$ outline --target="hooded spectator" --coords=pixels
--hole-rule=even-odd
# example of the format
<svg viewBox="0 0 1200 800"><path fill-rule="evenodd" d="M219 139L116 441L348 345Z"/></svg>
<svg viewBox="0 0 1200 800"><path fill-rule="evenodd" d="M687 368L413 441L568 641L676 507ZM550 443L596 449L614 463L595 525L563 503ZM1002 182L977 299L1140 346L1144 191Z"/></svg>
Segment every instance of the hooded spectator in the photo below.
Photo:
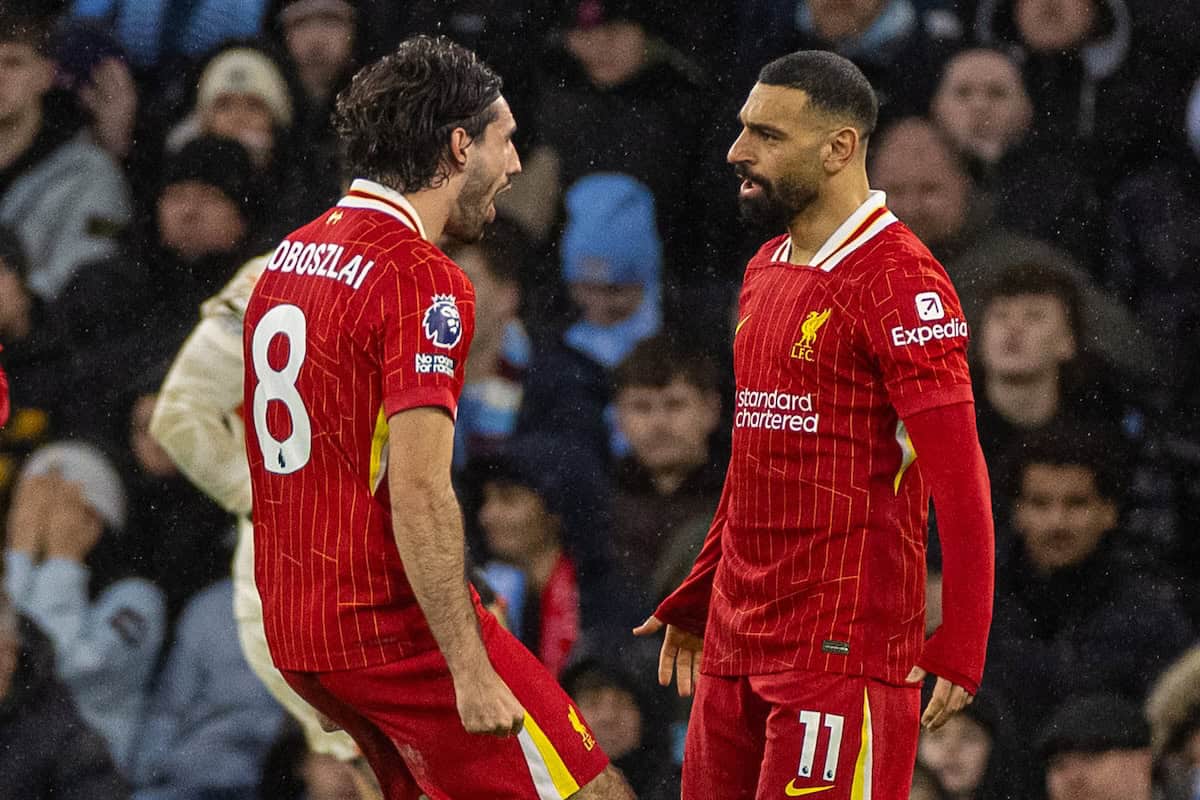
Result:
<svg viewBox="0 0 1200 800"><path fill-rule="evenodd" d="M656 333L661 325L662 244L657 231L654 198L646 187L629 176L618 174L594 174L580 180L566 194L567 222L561 245L564 278L574 302L580 308L580 319L566 331L565 342L609 369L621 361L638 342Z"/></svg>

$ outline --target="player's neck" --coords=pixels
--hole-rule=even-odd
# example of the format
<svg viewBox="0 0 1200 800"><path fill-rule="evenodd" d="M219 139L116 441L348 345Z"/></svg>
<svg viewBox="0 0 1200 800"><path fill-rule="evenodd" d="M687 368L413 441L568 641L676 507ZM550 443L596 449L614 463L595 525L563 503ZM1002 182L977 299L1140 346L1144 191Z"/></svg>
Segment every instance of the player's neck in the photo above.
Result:
<svg viewBox="0 0 1200 800"><path fill-rule="evenodd" d="M457 195L448 190L449 186L445 183L436 189L430 189L403 194L416 211L423 227L428 241L436 243L440 241L454 204Z"/></svg>
<svg viewBox="0 0 1200 800"><path fill-rule="evenodd" d="M841 182L834 178L819 198L790 222L789 229L792 244L790 262L794 264L808 264L833 233L866 201L870 193L869 184L864 171L861 175L847 176Z"/></svg>
<svg viewBox="0 0 1200 800"><path fill-rule="evenodd" d="M986 381L985 393L991 406L1007 420L1021 428L1036 428L1049 422L1058 413L1060 390L1057 371L1048 371L1043 374L1017 378L994 377Z"/></svg>

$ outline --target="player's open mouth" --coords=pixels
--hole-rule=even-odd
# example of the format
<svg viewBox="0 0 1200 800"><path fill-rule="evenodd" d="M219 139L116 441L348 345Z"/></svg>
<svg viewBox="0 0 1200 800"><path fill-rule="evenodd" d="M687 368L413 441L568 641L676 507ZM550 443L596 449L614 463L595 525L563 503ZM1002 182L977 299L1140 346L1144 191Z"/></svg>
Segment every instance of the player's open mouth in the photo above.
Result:
<svg viewBox="0 0 1200 800"><path fill-rule="evenodd" d="M746 197L760 196L763 191L762 186L749 177L743 179L739 191L739 196Z"/></svg>

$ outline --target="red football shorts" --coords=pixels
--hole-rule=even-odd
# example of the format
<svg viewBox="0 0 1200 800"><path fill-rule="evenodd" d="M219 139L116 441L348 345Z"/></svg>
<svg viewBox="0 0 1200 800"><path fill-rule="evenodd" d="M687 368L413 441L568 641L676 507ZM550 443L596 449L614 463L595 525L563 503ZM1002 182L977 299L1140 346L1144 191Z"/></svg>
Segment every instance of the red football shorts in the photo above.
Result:
<svg viewBox="0 0 1200 800"><path fill-rule="evenodd" d="M316 673L283 671L288 683L312 705L347 731L357 742L383 788L386 800L416 800L423 792L433 800L460 800L464 798L494 798L498 800L563 800L599 775L609 762L573 703L540 662L487 612L480 619L484 643L494 668L528 712L520 735L506 738L467 734L458 715L451 676L440 652L435 650L410 658L366 669Z"/></svg>
<svg viewBox="0 0 1200 800"><path fill-rule="evenodd" d="M815 797L821 800L908 800L919 731L920 686L894 686L864 677L822 672L792 671L767 675L735 678L701 675L688 728L682 781L684 800L778 800L789 797Z"/></svg>

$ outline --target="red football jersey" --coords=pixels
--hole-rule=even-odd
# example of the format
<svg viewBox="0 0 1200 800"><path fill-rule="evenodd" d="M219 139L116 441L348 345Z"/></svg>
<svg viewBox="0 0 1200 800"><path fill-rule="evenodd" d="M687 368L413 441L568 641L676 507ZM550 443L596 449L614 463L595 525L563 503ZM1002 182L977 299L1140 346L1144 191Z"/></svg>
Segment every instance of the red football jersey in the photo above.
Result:
<svg viewBox="0 0 1200 800"><path fill-rule="evenodd" d="M244 333L246 441L252 480L256 583L263 601L266 635L275 664L283 670L324 671L367 667L437 647L406 578L393 535L387 484L388 417L415 406L441 406L454 415L474 326L474 291L466 275L426 238L415 210L403 196L376 183L358 180L337 206L287 237L277 248L255 288L246 312Z"/></svg>
<svg viewBox="0 0 1200 800"><path fill-rule="evenodd" d="M689 578L657 611L660 618L705 633L703 672L724 675L759 674L795 669L865 674L898 684L918 660L924 639L924 588L929 490L901 419L931 408L973 400L966 357L967 328L956 293L946 273L913 233L886 209L882 192L876 192L833 234L808 265L790 264L790 238L772 239L753 257L746 270L734 343L736 391L732 455L722 499L709 538Z"/></svg>

